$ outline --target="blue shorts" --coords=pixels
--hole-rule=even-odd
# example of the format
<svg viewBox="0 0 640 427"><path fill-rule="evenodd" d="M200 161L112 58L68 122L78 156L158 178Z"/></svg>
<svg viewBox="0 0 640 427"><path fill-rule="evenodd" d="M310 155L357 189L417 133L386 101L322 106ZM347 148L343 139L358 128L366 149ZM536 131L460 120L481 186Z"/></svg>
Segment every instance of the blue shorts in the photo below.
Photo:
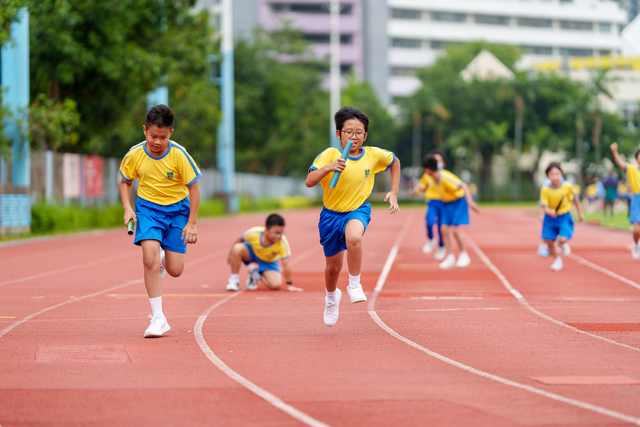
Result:
<svg viewBox="0 0 640 427"><path fill-rule="evenodd" d="M633 194L630 201L629 216L629 220L630 224L636 223L640 223L640 194Z"/></svg>
<svg viewBox="0 0 640 427"><path fill-rule="evenodd" d="M443 203L441 223L443 225L457 226L469 224L469 211L468 204L465 197L463 197L455 201Z"/></svg>
<svg viewBox="0 0 640 427"><path fill-rule="evenodd" d="M248 250L249 254L249 261L243 261L245 265L252 263L257 263L259 267L258 272L261 273L264 271L271 270L275 271L280 272L280 269L277 261L270 262L266 262L257 257L251 246L250 242L244 242L244 243Z"/></svg>
<svg viewBox="0 0 640 427"><path fill-rule="evenodd" d="M440 200L428 200L428 207L426 215L426 223L427 227L431 227L435 224L441 224L442 211L444 207L444 203Z"/></svg>
<svg viewBox="0 0 640 427"><path fill-rule="evenodd" d="M368 225L371 219L371 209L370 204L366 202L355 210L348 212L339 212L330 210L324 207L321 212L318 226L320 237L320 242L323 246L325 257L331 257L347 249L345 238L345 229L348 222L354 219L361 221L366 231Z"/></svg>
<svg viewBox="0 0 640 427"><path fill-rule="evenodd" d="M558 236L564 237L569 240L572 237L574 229L574 220L569 212L553 218L547 215L544 216L542 231L542 240L548 240L555 241Z"/></svg>
<svg viewBox="0 0 640 427"><path fill-rule="evenodd" d="M165 206L153 203L138 197L136 203L136 209L137 223L134 243L140 246L142 240L156 240L160 242L162 248L173 252L186 253L186 244L182 238L182 232L188 221L190 212L190 206L188 197L179 202Z"/></svg>

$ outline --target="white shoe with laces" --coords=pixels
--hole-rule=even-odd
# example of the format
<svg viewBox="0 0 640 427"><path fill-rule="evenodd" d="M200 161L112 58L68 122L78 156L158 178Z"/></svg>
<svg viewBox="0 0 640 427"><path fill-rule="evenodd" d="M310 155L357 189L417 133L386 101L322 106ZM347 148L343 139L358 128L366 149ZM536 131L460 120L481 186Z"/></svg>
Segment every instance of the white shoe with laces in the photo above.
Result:
<svg viewBox="0 0 640 427"><path fill-rule="evenodd" d="M563 256L567 257L571 255L571 250L569 245L565 242L566 243L561 244L562 254Z"/></svg>
<svg viewBox="0 0 640 427"><path fill-rule="evenodd" d="M633 260L637 260L640 259L640 245L634 243L632 247L632 251L631 251Z"/></svg>
<svg viewBox="0 0 640 427"><path fill-rule="evenodd" d="M442 247L439 247L436 252L434 256L434 259L438 261L443 261L446 256L446 252L447 254L446 248Z"/></svg>
<svg viewBox="0 0 640 427"><path fill-rule="evenodd" d="M250 265L248 268L248 275L247 279L246 284L248 290L256 290L258 289L258 285L260 278L260 274L258 270L260 268L256 265Z"/></svg>
<svg viewBox="0 0 640 427"><path fill-rule="evenodd" d="M148 316L151 320L151 323L145 332L144 335L145 338L154 337L159 337L163 335L163 334L171 329L167 322L165 317L162 315L154 316L150 315Z"/></svg>
<svg viewBox="0 0 640 427"><path fill-rule="evenodd" d="M325 298L324 321L325 325L330 327L334 325L337 321L339 316L339 304L341 299L342 293L339 289L335 290L337 297L335 302L330 302Z"/></svg>
<svg viewBox="0 0 640 427"><path fill-rule="evenodd" d="M161 246L160 249L160 270L159 268L160 273L160 277L161 281L165 276L166 274L166 270L164 266L162 261L165 255L165 252L163 248Z"/></svg>
<svg viewBox="0 0 640 427"><path fill-rule="evenodd" d="M439 268L444 269L450 269L455 267L456 265L456 259L454 255L453 254L449 254L444 260L444 261L439 264Z"/></svg>
<svg viewBox="0 0 640 427"><path fill-rule="evenodd" d="M431 253L436 244L436 243L435 239L431 239L426 242L423 247L422 250L423 253L427 254Z"/></svg>
<svg viewBox="0 0 640 427"><path fill-rule="evenodd" d="M456 267L461 268L463 268L469 266L471 261L469 256L467 252L465 251L459 253L458 259L456 263Z"/></svg>
<svg viewBox="0 0 640 427"><path fill-rule="evenodd" d="M240 290L239 286L239 282L228 281L226 288L227 291L238 291Z"/></svg>
<svg viewBox="0 0 640 427"><path fill-rule="evenodd" d="M354 283L356 284L348 283L347 290L350 297L351 303L354 303L367 301L367 298L364 292L360 283Z"/></svg>
<svg viewBox="0 0 640 427"><path fill-rule="evenodd" d="M554 261L550 267L551 270L555 271L559 271L563 269L563 262L561 257L559 256L557 256Z"/></svg>

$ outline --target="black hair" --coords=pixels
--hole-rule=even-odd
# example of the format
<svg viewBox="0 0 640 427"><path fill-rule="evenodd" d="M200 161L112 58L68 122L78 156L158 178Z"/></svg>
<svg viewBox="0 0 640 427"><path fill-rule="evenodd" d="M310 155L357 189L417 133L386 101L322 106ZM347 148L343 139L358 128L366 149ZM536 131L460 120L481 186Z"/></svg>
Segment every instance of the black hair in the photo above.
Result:
<svg viewBox="0 0 640 427"><path fill-rule="evenodd" d="M174 116L173 112L169 106L162 104L158 104L151 108L147 113L145 119L145 125L147 129L152 125L154 125L159 128L168 128L173 129L174 123Z"/></svg>
<svg viewBox="0 0 640 427"><path fill-rule="evenodd" d="M422 163L424 168L433 171L437 171L438 169L438 162L436 158L433 154L428 154L430 155L425 156Z"/></svg>
<svg viewBox="0 0 640 427"><path fill-rule="evenodd" d="M369 121L369 117L363 112L355 107L351 106L344 106L339 110L335 113L334 118L336 130L342 130L344 123L348 120L352 119L356 119L363 123L366 132L368 132Z"/></svg>
<svg viewBox="0 0 640 427"><path fill-rule="evenodd" d="M268 229L272 227L273 226L285 226L285 222L283 218L279 215L275 213L273 213L268 216L266 220L266 228Z"/></svg>
<svg viewBox="0 0 640 427"><path fill-rule="evenodd" d="M640 149L636 151L634 157L636 160L640 154Z"/></svg>
<svg viewBox="0 0 640 427"><path fill-rule="evenodd" d="M439 155L442 157L443 161L446 161L446 157L443 151L442 151L438 149L434 149L430 151L429 154L434 155Z"/></svg>
<svg viewBox="0 0 640 427"><path fill-rule="evenodd" d="M557 168L562 174L564 177L564 174L561 168L561 167L560 163L556 162L553 162L549 164L545 171L545 174L548 176L549 173L552 169Z"/></svg>

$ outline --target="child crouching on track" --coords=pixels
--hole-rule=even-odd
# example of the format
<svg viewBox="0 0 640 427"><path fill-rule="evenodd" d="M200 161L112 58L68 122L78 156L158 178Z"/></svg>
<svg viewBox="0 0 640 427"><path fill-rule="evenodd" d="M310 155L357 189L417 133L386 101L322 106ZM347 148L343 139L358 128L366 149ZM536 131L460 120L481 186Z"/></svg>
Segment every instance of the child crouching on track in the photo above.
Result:
<svg viewBox="0 0 640 427"><path fill-rule="evenodd" d="M285 221L279 214L272 214L267 217L264 228L259 226L251 228L235 241L228 256L228 263L231 268L231 274L226 287L227 291L239 291L239 278L238 274L242 263L249 266L246 284L248 290L257 290L260 280L268 288L274 290L280 289L282 285L282 276L277 260L281 261L288 291L300 291L304 290L293 286L290 259L291 253L289 244L284 234Z"/></svg>
<svg viewBox="0 0 640 427"><path fill-rule="evenodd" d="M548 165L546 172L547 177L551 183L543 186L540 191L540 205L544 213L542 232L542 238L547 244L550 255L555 259L549 269L556 271L560 271L563 267L563 263L562 259L556 250L555 242L558 238L563 256L569 256L571 252L568 243L573 234L574 228L574 222L570 212L572 203L577 207L579 221L583 221L584 218L581 204L579 199L576 195L572 184L567 181L563 181L564 176L560 164L555 162Z"/></svg>
<svg viewBox="0 0 640 427"><path fill-rule="evenodd" d="M459 226L469 224L469 208L479 213L477 205L472 198L468 186L454 174L439 167L437 158L433 155L427 155L423 161L425 172L431 176L442 199L443 205L441 223L442 234L448 255L438 266L443 269L458 267L467 267L471 261L465 247L464 240L460 233ZM456 238L460 250L457 262L452 250L451 231Z"/></svg>
<svg viewBox="0 0 640 427"><path fill-rule="evenodd" d="M122 179L120 186L120 193L124 211L124 222L126 226L133 219L136 225L134 244L142 247L144 271L144 280L152 310L151 323L144 333L144 337L159 337L171 329L162 311L162 279L167 271L173 277L179 277L184 269L187 242L194 245L197 241L197 233L196 224L200 193L197 181L201 174L196 164L184 148L170 139L173 132L174 116L172 111L167 105L156 105L148 111L143 128L146 140L131 148L122 161L120 168ZM139 181L135 213L130 204L131 188L132 183L137 177Z"/></svg>
<svg viewBox="0 0 640 427"><path fill-rule="evenodd" d="M639 167L640 163L640 150L636 151L635 156L636 164L625 163L618 152L618 144L613 142L611 149L616 165L625 171L628 183L631 190L629 209L629 221L633 226L633 237L634 243L632 247L632 258L636 260L640 259L640 246L639 242L640 238L640 171Z"/></svg>
<svg viewBox="0 0 640 427"><path fill-rule="evenodd" d="M397 200L400 178L400 162L392 152L376 147L362 146L368 135L369 119L363 112L352 106L346 106L335 113L336 137L340 140L341 148L329 148L319 154L309 169L306 181L307 187L312 187L320 183L324 191L323 206L318 226L320 237L326 259L325 278L326 292L324 316L325 326L332 326L337 322L339 314L339 305L342 294L336 285L343 265L344 257L342 252L346 249L349 274L349 283L347 289L352 303L367 301L360 282L362 255L362 237L370 221L371 206L366 201L373 188L375 174L387 170L391 171L391 190L383 200L390 202L389 213L394 214L399 212ZM342 151L349 140L354 142L346 161L341 158ZM334 189L329 186L335 172L342 172Z"/></svg>

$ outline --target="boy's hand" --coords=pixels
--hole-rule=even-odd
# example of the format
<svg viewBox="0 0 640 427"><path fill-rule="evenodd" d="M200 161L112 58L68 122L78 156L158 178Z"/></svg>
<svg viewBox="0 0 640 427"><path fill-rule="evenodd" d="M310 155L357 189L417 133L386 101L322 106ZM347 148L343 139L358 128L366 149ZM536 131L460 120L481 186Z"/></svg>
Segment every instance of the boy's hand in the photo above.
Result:
<svg viewBox="0 0 640 427"><path fill-rule="evenodd" d="M325 166L329 172L343 172L346 166L346 161L341 158L339 158L334 161L326 166Z"/></svg>
<svg viewBox="0 0 640 427"><path fill-rule="evenodd" d="M133 219L134 223L137 224L137 218L133 209L128 208L130 209L125 209L124 216L124 222L125 226L128 226L129 222L129 221Z"/></svg>
<svg viewBox="0 0 640 427"><path fill-rule="evenodd" d="M184 227L181 238L185 243L189 243L194 244L197 242L197 232L196 225L194 224L189 223Z"/></svg>
<svg viewBox="0 0 640 427"><path fill-rule="evenodd" d="M549 209L547 209L546 212L546 214L552 218L556 218L558 215L558 214L555 210Z"/></svg>
<svg viewBox="0 0 640 427"><path fill-rule="evenodd" d="M400 211L397 200L397 195L391 192L388 192L384 200L385 202L389 200L390 206L389 210L390 214L396 214Z"/></svg>
<svg viewBox="0 0 640 427"><path fill-rule="evenodd" d="M578 218L579 222L584 222L584 214L581 212L578 213Z"/></svg>
<svg viewBox="0 0 640 427"><path fill-rule="evenodd" d="M614 153L618 152L618 144L615 142L611 144L610 148L613 154Z"/></svg>
<svg viewBox="0 0 640 427"><path fill-rule="evenodd" d="M475 202L470 205L470 206L473 211L478 214L480 213L480 210L477 204Z"/></svg>
<svg viewBox="0 0 640 427"><path fill-rule="evenodd" d="M304 289L297 287L296 287L292 285L287 285L286 287L287 291L294 292L300 292L304 291Z"/></svg>

